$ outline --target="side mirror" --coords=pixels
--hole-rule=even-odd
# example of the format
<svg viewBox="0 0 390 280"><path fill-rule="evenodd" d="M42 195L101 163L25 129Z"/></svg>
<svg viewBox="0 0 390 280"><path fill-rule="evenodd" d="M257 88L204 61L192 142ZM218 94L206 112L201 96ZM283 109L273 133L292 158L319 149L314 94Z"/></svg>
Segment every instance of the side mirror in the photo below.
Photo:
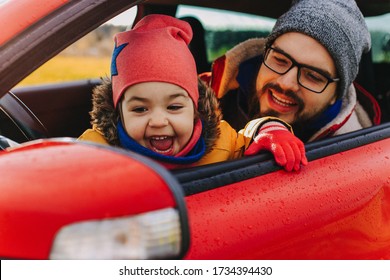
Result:
<svg viewBox="0 0 390 280"><path fill-rule="evenodd" d="M187 215L183 194L176 179L165 169L156 163L142 156L119 149L66 139L53 139L29 142L11 150L0 152L0 255L4 258L43 259L141 259L182 258L189 249L189 233Z"/></svg>

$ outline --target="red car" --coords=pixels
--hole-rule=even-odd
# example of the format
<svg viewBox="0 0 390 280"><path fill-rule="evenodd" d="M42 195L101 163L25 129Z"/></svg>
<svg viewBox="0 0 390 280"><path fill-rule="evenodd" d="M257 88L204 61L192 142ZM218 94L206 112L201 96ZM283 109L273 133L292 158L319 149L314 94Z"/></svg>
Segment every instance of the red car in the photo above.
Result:
<svg viewBox="0 0 390 280"><path fill-rule="evenodd" d="M231 259L390 259L390 88L389 83L390 61L372 62L373 72L358 75L363 85L370 87L369 79L376 87L373 95L382 111L381 124L362 130L307 144L306 148L309 164L298 172L288 173L277 166L269 153L195 168L170 171L149 159L122 149L76 141L77 137L88 127L92 88L99 83L99 79L85 80L26 87L14 87L24 78L68 46L119 13L138 5L135 21L148 13L159 12L176 16L177 5L182 4L234 11L275 18L288 9L290 1L285 0L231 1L120 0L112 1L19 0L0 2L0 96L0 145L4 150L0 152L0 258L5 259ZM357 2L365 16L375 16L388 24L390 9L388 1L361 0ZM384 36L379 49L386 55L390 55L390 38ZM9 138L19 144L14 148L5 150Z"/></svg>

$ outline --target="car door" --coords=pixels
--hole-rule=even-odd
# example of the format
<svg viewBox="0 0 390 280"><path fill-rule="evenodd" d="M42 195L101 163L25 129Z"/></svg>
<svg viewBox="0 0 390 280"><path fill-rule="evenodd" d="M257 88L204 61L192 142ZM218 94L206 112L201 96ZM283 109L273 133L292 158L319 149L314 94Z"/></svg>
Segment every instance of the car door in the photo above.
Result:
<svg viewBox="0 0 390 280"><path fill-rule="evenodd" d="M34 202L32 206L39 208L30 210L28 217L51 216L46 220L51 238L58 228L56 214L69 222L69 216L95 218L105 214L93 203L95 198L106 203L104 210L119 215L115 201L120 200L122 210L128 206L143 207L151 201L136 199L152 197L157 203L161 197L166 206L179 209L180 213L188 212L189 235L185 238L189 247L183 245L178 255L186 259L389 259L390 171L390 131L389 123L306 145L309 164L299 172L287 173L276 166L270 155L260 155L207 166L169 172L146 161L139 162L134 155L120 156L118 150L112 154L106 151L108 147L87 147L82 143L59 144L54 140L42 140L36 143L28 143L16 150L0 153L2 189L12 192L20 207L29 207L29 196L21 196L25 182L35 183L29 194L43 196L48 204ZM38 7L48 5L41 9L50 15L46 18L26 16L12 26L14 34L0 33L0 96L4 95L23 78L58 52L114 15L141 1L50 1L40 1ZM66 112L69 108L59 106L71 92L79 92L81 96L87 96L94 83L68 84L61 88L38 88L34 98L33 91L17 92L47 124L54 116L36 108L43 104L54 114L56 110ZM9 247L10 242L2 242L8 250L0 252L2 256L12 257L47 258L52 239L35 231L34 238L23 236L25 241L35 246L44 245L37 255L22 256ZM153 192L155 186L167 189L172 181L178 183L186 196L175 201L171 196ZM46 195L41 186L51 187L49 178L62 185L55 193L57 198L67 206L64 210L54 208L52 198ZM66 193L67 186L74 187L74 181L88 196L88 205L73 203L72 194ZM8 192L1 205L13 213L21 210L13 205ZM13 226L19 224L16 218L2 232L11 233L6 236L12 238L19 232ZM48 101L55 92L63 92L57 107ZM26 232L25 228L37 230L26 217L24 221L30 227L20 228L19 234ZM132 193L134 185L144 190L141 195ZM98 176L104 177L97 190L94 179ZM10 9L0 9L0 19L7 20L4 14ZM112 182L110 174L115 178L116 189L107 188ZM76 100L82 100L80 107L87 103L87 97L78 98L76 93ZM17 28L27 25L29 30L19 32ZM25 0L20 5L34 4L38 2ZM139 182L146 179L147 183L145 190ZM105 194L102 189L112 195L104 202ZM69 112L69 117L78 113L76 109ZM80 161L80 150L87 156ZM121 200L126 196L132 203ZM52 126L61 125L57 119ZM76 213L69 210L74 204ZM83 193L74 198L79 201ZM116 171L120 172L120 177L115 177ZM50 207L41 211L46 206L53 206L53 211ZM19 247L17 252L22 252L23 248ZM3 219L12 217L6 214ZM77 120L71 120L77 126Z"/></svg>
<svg viewBox="0 0 390 280"><path fill-rule="evenodd" d="M231 162L176 172L176 176L184 188L189 217L191 244L186 259L389 259L390 253L390 123L306 145L310 163L299 172L288 173L276 166L274 161L265 155L260 155Z"/></svg>

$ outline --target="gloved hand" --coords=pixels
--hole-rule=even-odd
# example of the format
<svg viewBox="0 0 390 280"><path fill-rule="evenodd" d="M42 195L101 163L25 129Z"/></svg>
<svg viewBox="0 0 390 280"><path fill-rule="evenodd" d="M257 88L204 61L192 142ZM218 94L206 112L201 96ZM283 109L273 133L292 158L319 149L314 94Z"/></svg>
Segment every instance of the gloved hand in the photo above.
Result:
<svg viewBox="0 0 390 280"><path fill-rule="evenodd" d="M283 166L286 171L299 170L301 164L306 166L308 162L305 153L305 148L303 142L289 131L286 127L279 123L273 126L271 130L269 127L271 123L275 124L275 122L266 123L268 128L261 128L257 136L255 137L253 142L244 153L247 156L256 154L262 150L266 150L272 152L277 163L281 166Z"/></svg>

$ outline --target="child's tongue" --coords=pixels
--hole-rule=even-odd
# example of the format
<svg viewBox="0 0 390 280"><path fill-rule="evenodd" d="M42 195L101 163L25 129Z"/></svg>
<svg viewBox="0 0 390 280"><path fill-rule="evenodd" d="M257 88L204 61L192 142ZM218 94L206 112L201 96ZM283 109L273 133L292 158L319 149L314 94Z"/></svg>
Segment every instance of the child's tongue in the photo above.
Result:
<svg viewBox="0 0 390 280"><path fill-rule="evenodd" d="M152 138L150 141L152 147L160 151L165 151L169 149L173 144L173 138L171 137L164 137L166 138L161 138L155 139L157 138Z"/></svg>

